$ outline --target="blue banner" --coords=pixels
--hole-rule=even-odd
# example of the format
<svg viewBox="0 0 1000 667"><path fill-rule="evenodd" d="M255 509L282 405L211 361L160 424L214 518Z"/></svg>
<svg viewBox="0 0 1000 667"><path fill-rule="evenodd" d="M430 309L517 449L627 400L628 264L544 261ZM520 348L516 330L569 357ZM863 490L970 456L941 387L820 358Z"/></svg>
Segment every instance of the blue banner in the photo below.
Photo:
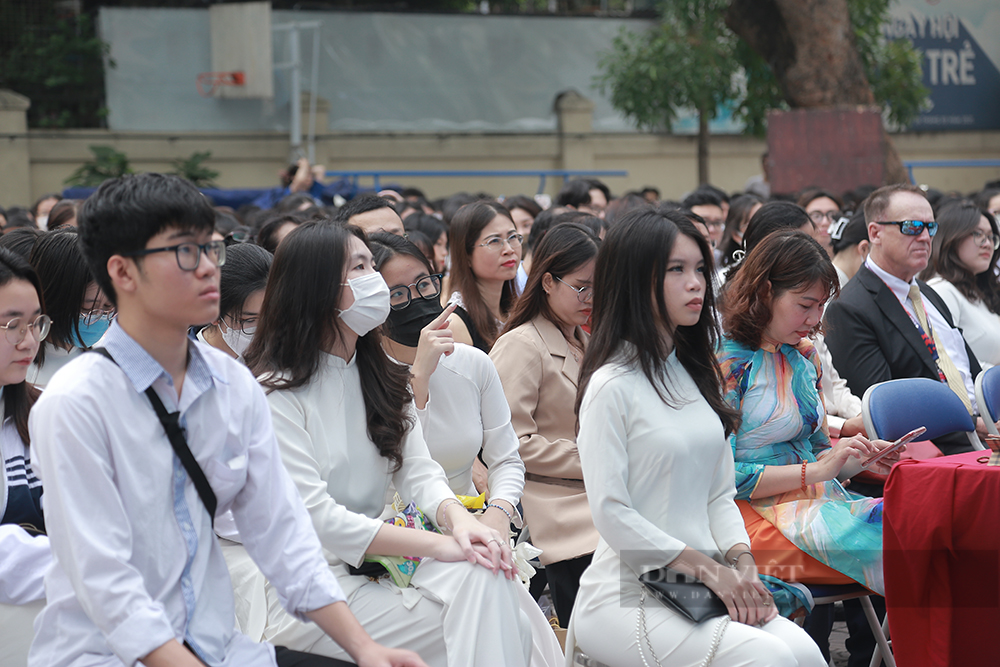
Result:
<svg viewBox="0 0 1000 667"><path fill-rule="evenodd" d="M922 54L923 84L931 91L927 109L910 125L910 130L983 130L1000 129L1000 34L1000 4L995 0L953 0L944 4L938 0L903 0L892 9L892 20L883 28L887 39L909 39Z"/></svg>

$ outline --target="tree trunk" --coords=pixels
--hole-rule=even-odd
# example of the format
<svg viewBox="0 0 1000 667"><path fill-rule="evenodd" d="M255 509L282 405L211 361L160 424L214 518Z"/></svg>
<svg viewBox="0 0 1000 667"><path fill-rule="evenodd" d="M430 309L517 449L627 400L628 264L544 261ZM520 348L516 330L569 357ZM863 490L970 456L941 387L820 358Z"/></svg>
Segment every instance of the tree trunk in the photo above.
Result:
<svg viewBox="0 0 1000 667"><path fill-rule="evenodd" d="M697 154L698 174L698 178L699 186L709 183L709 158L708 154L709 142L709 125L708 114L706 111L699 109L698 114L699 124Z"/></svg>
<svg viewBox="0 0 1000 667"><path fill-rule="evenodd" d="M850 21L847 0L732 0L725 18L727 25L769 63L789 105L794 108L815 108L843 105L873 106L875 101L859 55ZM889 137L884 135L885 159L884 178L887 183L908 181L907 174Z"/></svg>

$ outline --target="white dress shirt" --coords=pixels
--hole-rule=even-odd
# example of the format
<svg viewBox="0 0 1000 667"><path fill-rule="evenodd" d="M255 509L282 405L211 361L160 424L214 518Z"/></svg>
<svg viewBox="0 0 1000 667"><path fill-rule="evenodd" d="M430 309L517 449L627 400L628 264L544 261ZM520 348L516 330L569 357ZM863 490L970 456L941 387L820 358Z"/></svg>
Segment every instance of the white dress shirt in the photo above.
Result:
<svg viewBox="0 0 1000 667"><path fill-rule="evenodd" d="M57 373L32 411L29 423L38 470L45 486L46 522L56 563L46 577L47 606L40 616L28 664L35 667L132 665L169 640L187 641L211 667L275 666L273 647L256 643L235 631L232 591L228 571L206 510L173 450L144 390L152 386L168 411L178 411L190 448L217 496L219 514L231 509L247 550L280 593L281 603L296 617L345 598L325 562L309 518L281 463L264 394L247 369L222 353L196 342L189 343L189 361L179 400L170 375L115 322L103 342L121 368L99 354L84 354Z"/></svg>
<svg viewBox="0 0 1000 667"><path fill-rule="evenodd" d="M429 399L424 409L417 411L424 437L431 455L444 469L451 488L456 494L478 496L472 478L472 466L481 449L487 467L490 500L504 500L516 507L523 493L525 468L519 454L519 440L511 424L511 413L496 369L489 357L479 349L465 345L457 345L451 355L441 357L436 369L429 379Z"/></svg>
<svg viewBox="0 0 1000 667"><path fill-rule="evenodd" d="M975 414L977 414L974 383L970 370L970 364L962 332L948 323L930 300L923 298L923 305L930 325L934 330L952 361L960 373ZM866 266L887 285L916 326L917 321L913 304L909 297L910 285L916 283L915 279L908 283L887 272L877 265L870 255L865 262Z"/></svg>
<svg viewBox="0 0 1000 667"><path fill-rule="evenodd" d="M1000 364L1000 316L994 313L981 301L971 301L954 286L938 275L926 282L939 294L950 310L956 327L960 328L966 341L984 370L989 367Z"/></svg>

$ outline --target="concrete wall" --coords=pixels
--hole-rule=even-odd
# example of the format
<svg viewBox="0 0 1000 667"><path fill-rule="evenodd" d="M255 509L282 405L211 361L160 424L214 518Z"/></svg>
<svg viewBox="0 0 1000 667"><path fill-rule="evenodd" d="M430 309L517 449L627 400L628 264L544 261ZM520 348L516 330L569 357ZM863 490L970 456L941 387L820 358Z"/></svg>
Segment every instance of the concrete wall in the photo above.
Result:
<svg viewBox="0 0 1000 667"><path fill-rule="evenodd" d="M591 132L579 109L567 103L561 111L563 133L535 134L368 134L342 133L321 135L317 143L317 160L332 170L398 169L403 170L568 169L627 170L629 177L605 179L615 193L650 185L660 188L665 198L678 198L696 186L696 146L695 137ZM31 203L43 193L62 190L64 179L91 157L88 145L109 145L127 155L136 171L170 171L172 161L206 149L213 154L207 165L221 173L217 181L221 187L267 187L277 184L277 172L285 166L288 155L288 136L278 132L234 133L130 133L95 130L26 130L14 117L25 113L18 100L0 108L0 206ZM903 160L995 158L1000 152L1000 132L953 133L895 135L894 140ZM712 138L710 154L711 181L729 191L742 189L747 178L759 172L759 157L765 148L764 141L729 135ZM503 194L534 193L539 182L533 178L408 179L406 184L422 188L433 198L464 190ZM915 171L916 180L944 190L970 191L981 188L985 181L1000 178L1000 168L970 168L962 169L922 169ZM562 183L549 179L546 191L555 195Z"/></svg>

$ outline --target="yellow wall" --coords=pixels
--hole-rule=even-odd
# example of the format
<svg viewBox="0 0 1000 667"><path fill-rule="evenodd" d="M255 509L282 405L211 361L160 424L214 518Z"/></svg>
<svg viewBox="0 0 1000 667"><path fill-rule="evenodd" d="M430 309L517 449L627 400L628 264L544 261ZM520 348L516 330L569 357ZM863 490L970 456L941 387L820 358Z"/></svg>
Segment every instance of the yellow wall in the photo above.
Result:
<svg viewBox="0 0 1000 667"><path fill-rule="evenodd" d="M627 170L629 177L604 179L615 194L649 185L660 188L664 198L678 199L696 186L696 138L665 135L592 133L568 115L564 128L577 133L533 135L433 134L331 134L317 138L317 160L332 170L422 170L571 169ZM277 185L278 174L288 159L288 135L273 133L203 134L121 133L99 130L22 130L7 122L7 136L0 136L0 205L29 205L42 193L62 190L64 180L91 156L88 145L109 145L127 154L135 171L169 171L173 160L189 157L194 151L212 151L207 166L220 172L218 183L221 187L267 187ZM996 158L1000 153L1000 131L895 135L894 140L903 160ZM737 136L714 136L710 150L710 181L729 191L741 190L747 178L757 173L765 141ZM408 178L404 184L422 188L432 199L459 191L484 191L496 194L534 194L539 182L534 178ZM988 180L1000 178L1000 168L940 169L917 169L916 180L942 190L976 191ZM554 195L561 185L560 179L550 179L545 190ZM25 172L29 183L25 192Z"/></svg>

